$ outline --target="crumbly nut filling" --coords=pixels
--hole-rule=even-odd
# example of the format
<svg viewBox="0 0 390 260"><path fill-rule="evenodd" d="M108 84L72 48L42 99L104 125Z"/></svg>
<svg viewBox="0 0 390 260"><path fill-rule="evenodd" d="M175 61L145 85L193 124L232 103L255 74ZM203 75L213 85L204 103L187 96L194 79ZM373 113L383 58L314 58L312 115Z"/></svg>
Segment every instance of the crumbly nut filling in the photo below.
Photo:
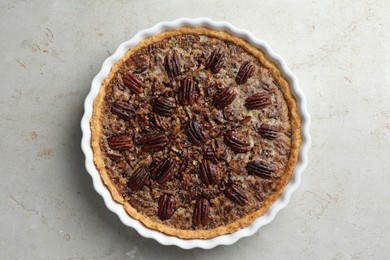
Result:
<svg viewBox="0 0 390 260"><path fill-rule="evenodd" d="M243 49L228 41L204 35L180 34L154 43L138 51L128 58L108 84L103 107L104 112L102 120L103 134L100 140L100 147L107 172L116 188L127 202L140 213L154 221L170 227L185 230L206 230L230 224L259 209L276 188L289 160L291 147L291 128L288 108L282 92L269 70Z"/></svg>

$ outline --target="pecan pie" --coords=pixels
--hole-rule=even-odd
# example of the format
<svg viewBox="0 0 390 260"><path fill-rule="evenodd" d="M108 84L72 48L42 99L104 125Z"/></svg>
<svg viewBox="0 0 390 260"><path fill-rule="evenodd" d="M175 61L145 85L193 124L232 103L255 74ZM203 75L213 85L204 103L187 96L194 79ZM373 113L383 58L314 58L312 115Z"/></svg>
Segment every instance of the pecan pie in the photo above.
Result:
<svg viewBox="0 0 390 260"><path fill-rule="evenodd" d="M249 225L257 218L264 214L279 196L290 179L298 158L298 154L301 143L301 121L295 100L288 84L277 67L259 50L244 40L226 32L202 28L182 27L145 39L128 51L114 66L104 81L94 102L94 110L91 124L94 161L103 180L115 200L123 205L128 214L150 228L171 235L187 239L205 239L234 232Z"/></svg>

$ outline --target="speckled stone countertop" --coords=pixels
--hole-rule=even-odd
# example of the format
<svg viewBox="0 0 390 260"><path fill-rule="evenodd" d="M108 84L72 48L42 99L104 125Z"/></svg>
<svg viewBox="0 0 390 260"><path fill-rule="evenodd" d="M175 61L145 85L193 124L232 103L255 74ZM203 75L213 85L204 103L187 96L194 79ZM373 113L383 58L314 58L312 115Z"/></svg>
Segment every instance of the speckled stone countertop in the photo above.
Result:
<svg viewBox="0 0 390 260"><path fill-rule="evenodd" d="M0 99L0 149L1 167L0 198L0 259L171 259L178 256L184 259L386 259L390 253L390 188L390 167L388 163L390 152L390 4L387 0L367 1L300 1L295 4L290 1L220 1L213 3L204 0L196 1L112 1L105 3L94 1L13 1L5 0L0 3L1 56L0 61L1 94ZM83 110L83 103L93 77L99 70L102 63L120 44L142 29L148 28L160 21L184 17L196 18L201 16L227 21L238 27L251 31L255 36L268 42L275 52L281 55L299 79L301 89L306 95L312 120L312 147L309 154L309 165L303 175L302 183L286 208L280 212L272 223L260 229L254 236L243 239L231 246L221 246L211 250L198 249L187 251L174 247L165 247L152 240L140 237L134 230L123 225L113 213L106 209L102 199L93 189L91 179L84 167L84 157L80 149L81 131L79 126Z"/></svg>

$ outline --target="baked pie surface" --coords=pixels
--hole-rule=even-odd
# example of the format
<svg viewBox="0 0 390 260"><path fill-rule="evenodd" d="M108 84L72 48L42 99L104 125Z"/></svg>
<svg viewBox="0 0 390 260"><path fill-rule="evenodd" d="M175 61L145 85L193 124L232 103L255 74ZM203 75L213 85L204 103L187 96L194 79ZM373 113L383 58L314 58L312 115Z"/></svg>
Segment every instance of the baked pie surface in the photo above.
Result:
<svg viewBox="0 0 390 260"><path fill-rule="evenodd" d="M132 48L115 64L103 83L95 100L91 124L94 161L103 180L115 200L123 205L128 214L150 228L171 235L187 239L205 239L234 232L252 223L255 219L264 214L281 193L291 177L296 164L301 143L301 122L296 103L289 86L277 67L259 50L245 41L226 32L202 28L182 27L145 39Z"/></svg>

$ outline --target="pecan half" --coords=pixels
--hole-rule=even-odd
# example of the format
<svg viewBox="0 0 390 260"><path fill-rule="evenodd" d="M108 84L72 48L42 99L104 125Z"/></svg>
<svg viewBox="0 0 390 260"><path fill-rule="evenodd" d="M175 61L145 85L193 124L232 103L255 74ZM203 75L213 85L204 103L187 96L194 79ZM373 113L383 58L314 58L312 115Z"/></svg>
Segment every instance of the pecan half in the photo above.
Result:
<svg viewBox="0 0 390 260"><path fill-rule="evenodd" d="M206 69L210 69L213 74L218 73L223 66L224 64L225 55L225 51L222 49L215 49L211 54L206 60L205 63L205 67Z"/></svg>
<svg viewBox="0 0 390 260"><path fill-rule="evenodd" d="M212 147L210 146L205 148L203 153L203 157L205 160L209 160L215 163L217 162L217 158L214 151Z"/></svg>
<svg viewBox="0 0 390 260"><path fill-rule="evenodd" d="M192 105L194 102L196 98L196 91L194 82L192 78L186 78L180 81L180 87L178 91L178 98L179 102L183 105Z"/></svg>
<svg viewBox="0 0 390 260"><path fill-rule="evenodd" d="M121 118L126 120L127 119L132 115L135 113L135 108L130 104L126 102L120 100L113 102L111 105L111 112L117 115Z"/></svg>
<svg viewBox="0 0 390 260"><path fill-rule="evenodd" d="M250 141L246 138L243 136L238 135L234 132L232 131L228 131L224 136L224 141L227 146L234 151L239 153L243 153L247 152L250 145Z"/></svg>
<svg viewBox="0 0 390 260"><path fill-rule="evenodd" d="M195 145L200 146L205 143L208 139L208 137L202 126L193 119L188 123L188 127L187 134L191 142L193 142Z"/></svg>
<svg viewBox="0 0 390 260"><path fill-rule="evenodd" d="M149 66L148 62L146 58L138 55L134 55L129 59L134 66L135 68L135 73L140 74L146 70Z"/></svg>
<svg viewBox="0 0 390 260"><path fill-rule="evenodd" d="M247 168L248 173L252 175L256 175L263 178L270 178L272 177L272 173L276 170L276 167L273 165L269 163L262 160L258 160L256 161L252 161L248 163L246 168Z"/></svg>
<svg viewBox="0 0 390 260"><path fill-rule="evenodd" d="M118 161L124 157L120 154L112 152L107 152L107 157L111 159L113 161Z"/></svg>
<svg viewBox="0 0 390 260"><path fill-rule="evenodd" d="M170 78L173 78L181 74L181 65L180 58L176 51L171 52L173 53L169 53L165 56L164 61L164 67L167 73Z"/></svg>
<svg viewBox="0 0 390 260"><path fill-rule="evenodd" d="M203 199L198 199L195 204L193 212L193 221L194 225L198 226L199 225L203 225L203 226L207 225L209 217L210 208L209 203L207 199L201 198Z"/></svg>
<svg viewBox="0 0 390 260"><path fill-rule="evenodd" d="M236 77L236 83L240 85L243 84L245 84L248 80L248 79L254 75L255 70L255 66L250 63L252 62L248 61L245 61L241 66Z"/></svg>
<svg viewBox="0 0 390 260"><path fill-rule="evenodd" d="M162 184L169 180L173 174L173 169L175 165L175 163L173 159L171 158L166 158L158 163L151 171L151 175L152 179L157 180L158 183Z"/></svg>
<svg viewBox="0 0 390 260"><path fill-rule="evenodd" d="M143 185L147 182L150 177L150 175L143 167L139 168L130 176L128 181L126 185L131 189L135 191L141 189Z"/></svg>
<svg viewBox="0 0 390 260"><path fill-rule="evenodd" d="M219 170L218 166L209 160L204 160L201 165L200 168L200 174L199 176L205 185L213 185L218 183L218 180Z"/></svg>
<svg viewBox="0 0 390 260"><path fill-rule="evenodd" d="M227 184L227 186L224 190L224 194L227 195L225 196L234 202L242 206L243 206L248 202L248 198L246 194L242 188L238 185L233 183L229 184Z"/></svg>
<svg viewBox="0 0 390 260"><path fill-rule="evenodd" d="M277 127L269 124L262 124L259 129L259 132L262 137L273 140L274 139L278 136L278 131Z"/></svg>
<svg viewBox="0 0 390 260"><path fill-rule="evenodd" d="M167 127L164 123L162 119L159 115L152 113L149 118L153 125L157 127L158 127L164 131L167 131L168 129Z"/></svg>
<svg viewBox="0 0 390 260"><path fill-rule="evenodd" d="M172 214L173 215L175 208L175 200L173 196L169 194L163 194L160 198L159 200L158 215L161 220L165 220L171 218Z"/></svg>
<svg viewBox="0 0 390 260"><path fill-rule="evenodd" d="M246 99L244 104L247 109L261 109L266 107L270 105L271 104L271 100L269 94L266 92L259 92L257 93L256 93L247 98Z"/></svg>
<svg viewBox="0 0 390 260"><path fill-rule="evenodd" d="M156 133L152 133L144 135L140 140L139 143L142 147L142 151L147 152L153 152L162 150L168 145L169 141L169 139L166 134L162 133L163 132L160 132Z"/></svg>
<svg viewBox="0 0 390 260"><path fill-rule="evenodd" d="M133 74L129 73L122 75L122 79L125 85L126 86L131 90L136 93L141 93L143 88L145 88L145 84L139 78Z"/></svg>
<svg viewBox="0 0 390 260"><path fill-rule="evenodd" d="M113 136L107 139L108 144L111 149L119 151L125 151L131 149L133 146L132 140L130 136L124 135L115 135L117 136Z"/></svg>
<svg viewBox="0 0 390 260"><path fill-rule="evenodd" d="M250 123L252 118L251 116L247 116L240 121L241 125L245 126L249 124L247 123Z"/></svg>
<svg viewBox="0 0 390 260"><path fill-rule="evenodd" d="M213 97L213 102L214 106L218 109L222 109L229 105L233 102L237 95L235 91L232 87L226 87L226 88L219 90Z"/></svg>
<svg viewBox="0 0 390 260"><path fill-rule="evenodd" d="M291 137L292 135L291 129L290 129L286 131L285 134L287 137Z"/></svg>
<svg viewBox="0 0 390 260"><path fill-rule="evenodd" d="M171 116L176 110L176 102L169 98L159 97L151 100L151 104L153 111L163 116Z"/></svg>

